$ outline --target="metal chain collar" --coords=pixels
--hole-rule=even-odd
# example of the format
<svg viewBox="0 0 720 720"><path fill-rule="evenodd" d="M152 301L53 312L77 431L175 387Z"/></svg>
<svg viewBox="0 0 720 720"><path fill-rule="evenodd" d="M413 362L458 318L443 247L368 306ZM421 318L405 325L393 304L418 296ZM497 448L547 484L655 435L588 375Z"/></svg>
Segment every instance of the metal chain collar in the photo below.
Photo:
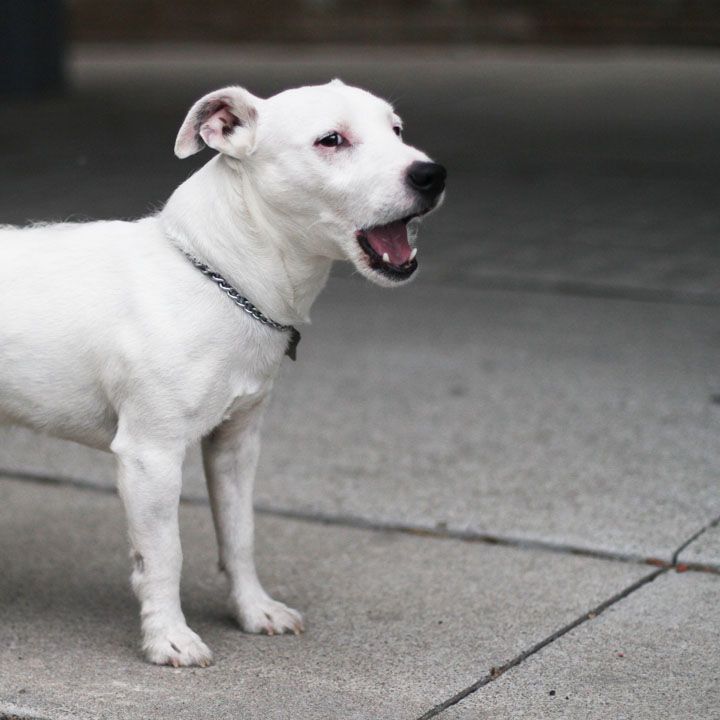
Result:
<svg viewBox="0 0 720 720"><path fill-rule="evenodd" d="M220 275L192 255L183 250L181 250L191 263L218 286L236 305L260 323L281 331L290 333L290 339L285 353L291 360L296 361L296 350L301 338L300 332L293 325L283 325L265 316L250 300L243 296Z"/></svg>

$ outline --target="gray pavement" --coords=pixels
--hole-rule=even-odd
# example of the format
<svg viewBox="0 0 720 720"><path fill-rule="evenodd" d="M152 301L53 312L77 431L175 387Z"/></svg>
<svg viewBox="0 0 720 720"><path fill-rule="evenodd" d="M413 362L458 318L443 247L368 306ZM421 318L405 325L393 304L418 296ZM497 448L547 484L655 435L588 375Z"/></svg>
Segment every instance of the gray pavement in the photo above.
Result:
<svg viewBox="0 0 720 720"><path fill-rule="evenodd" d="M569 633L524 663L521 670L511 671L469 699L449 709L442 715L443 720L490 717L498 720L520 718L566 718L634 720L708 718L720 718L720 671L718 667L718 648L720 644L720 615L717 578L699 574L694 575L670 573L658 578L592 621Z"/></svg>
<svg viewBox="0 0 720 720"><path fill-rule="evenodd" d="M214 650L216 663L208 672L150 667L139 658L137 613L127 582L127 555L120 500L101 494L3 479L0 483L0 535L6 555L0 592L3 612L0 634L0 699L51 717L204 719L250 717L281 719L370 718L413 718L531 642L550 633L649 572L643 566L546 553L536 555L518 550L263 517L258 524L258 566L268 590L305 612L308 631L301 637L244 636L226 619L209 508L185 505L181 518L185 556L183 599L187 620Z"/></svg>
<svg viewBox="0 0 720 720"><path fill-rule="evenodd" d="M172 138L189 102L208 89L237 81L260 93L338 75L391 96L407 121L407 137L449 165L448 204L420 234L421 274L413 285L393 293L364 284L339 267L304 334L298 363L285 366L266 423L257 494L260 571L270 589L305 612L309 631L302 639L244 637L226 620L197 453L188 458L184 490L185 605L190 621L215 650L217 663L210 671L156 669L142 663L136 648L137 619L129 589L121 508L114 497L111 456L14 429L0 432L0 716L71 717L415 718L420 717L719 717L716 597L720 586L720 403L720 334L720 196L720 55L656 52L303 51L85 49L73 61L74 90L68 97L0 105L0 139L4 152L0 220L138 215L159 204L193 166L171 158ZM55 129L26 140L28 112Z"/></svg>

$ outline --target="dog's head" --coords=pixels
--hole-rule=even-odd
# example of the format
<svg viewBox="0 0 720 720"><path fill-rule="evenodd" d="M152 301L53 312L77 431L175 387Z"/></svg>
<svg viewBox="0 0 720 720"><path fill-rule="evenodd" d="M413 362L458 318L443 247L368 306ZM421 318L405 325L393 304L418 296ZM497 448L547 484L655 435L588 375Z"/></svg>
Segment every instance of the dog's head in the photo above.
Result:
<svg viewBox="0 0 720 720"><path fill-rule="evenodd" d="M206 145L218 151L239 168L238 182L247 183L279 225L293 228L296 238L309 252L336 259L349 259L361 273L378 284L389 286L408 281L418 267L414 243L421 217L439 206L444 197L446 170L419 150L402 142L402 122L389 104L367 92L335 80L326 85L296 88L263 100L239 87L230 87L208 94L192 107L178 134L175 151L181 159L197 152Z"/></svg>

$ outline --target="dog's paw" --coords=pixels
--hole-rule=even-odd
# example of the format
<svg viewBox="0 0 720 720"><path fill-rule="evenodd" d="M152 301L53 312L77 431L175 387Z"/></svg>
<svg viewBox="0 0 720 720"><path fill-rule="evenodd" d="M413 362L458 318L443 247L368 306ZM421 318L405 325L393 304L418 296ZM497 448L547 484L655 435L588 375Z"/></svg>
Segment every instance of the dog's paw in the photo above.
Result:
<svg viewBox="0 0 720 720"><path fill-rule="evenodd" d="M143 649L147 660L152 663L162 665L170 665L177 668L191 666L208 667L212 662L212 653L197 634L185 625L178 624L145 633L143 644Z"/></svg>
<svg viewBox="0 0 720 720"><path fill-rule="evenodd" d="M249 598L245 598L234 603L235 616L241 628L247 633L261 633L269 635L288 633L299 634L304 631L303 619L299 612L277 601L262 593Z"/></svg>

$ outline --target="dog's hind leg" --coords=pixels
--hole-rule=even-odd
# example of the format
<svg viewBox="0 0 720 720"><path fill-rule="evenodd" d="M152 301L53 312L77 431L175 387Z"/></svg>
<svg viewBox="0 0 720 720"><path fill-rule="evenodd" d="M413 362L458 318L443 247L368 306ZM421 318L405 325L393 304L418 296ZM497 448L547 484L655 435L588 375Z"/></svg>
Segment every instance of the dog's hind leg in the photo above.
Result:
<svg viewBox="0 0 720 720"><path fill-rule="evenodd" d="M145 656L152 663L179 666L208 666L212 660L212 654L197 634L188 627L181 609L179 591L182 557L179 532L178 509L181 486L181 472L185 446L176 443L139 441L124 429L121 428L111 446L118 460L118 487L126 510L133 563L132 585L141 605L142 639Z"/></svg>
<svg viewBox="0 0 720 720"><path fill-rule="evenodd" d="M271 598L262 587L257 576L254 561L253 485L260 447L259 432L265 403L261 401L250 410L236 413L203 441L203 457L218 541L221 566L227 574L230 582L230 603L234 616L244 631L254 633L280 634L287 632L300 633L303 629L302 617L298 612Z"/></svg>

